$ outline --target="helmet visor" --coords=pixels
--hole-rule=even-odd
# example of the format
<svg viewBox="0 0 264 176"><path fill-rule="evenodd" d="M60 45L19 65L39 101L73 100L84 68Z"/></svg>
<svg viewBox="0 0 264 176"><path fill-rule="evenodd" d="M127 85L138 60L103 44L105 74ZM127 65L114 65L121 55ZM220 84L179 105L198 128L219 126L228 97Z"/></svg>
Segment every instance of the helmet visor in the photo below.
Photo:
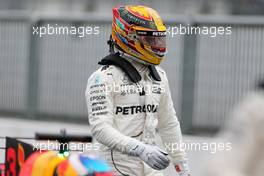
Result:
<svg viewBox="0 0 264 176"><path fill-rule="evenodd" d="M161 31L137 31L138 38L140 43L143 43L141 44L146 45L157 49L159 48L163 50L166 48L166 33L165 31L159 32Z"/></svg>

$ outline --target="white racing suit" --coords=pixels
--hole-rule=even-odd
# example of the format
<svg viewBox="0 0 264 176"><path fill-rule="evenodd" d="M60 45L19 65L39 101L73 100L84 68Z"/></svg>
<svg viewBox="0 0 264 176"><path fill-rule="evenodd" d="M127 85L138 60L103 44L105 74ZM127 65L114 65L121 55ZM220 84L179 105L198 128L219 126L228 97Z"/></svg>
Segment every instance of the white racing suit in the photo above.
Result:
<svg viewBox="0 0 264 176"><path fill-rule="evenodd" d="M133 66L138 70L142 78L138 86L130 81L126 74L118 67L114 66L104 66L92 74L89 79L86 91L86 97L88 108L89 121L92 133L99 143L101 143L100 152L110 163L117 175L144 176L154 176L163 175L161 171L156 171L148 166L139 158L127 155L126 146L131 137L148 144L156 144L156 132L158 132L163 142L168 145L175 143L179 144L182 140L182 136L179 123L173 106L166 74L160 67L156 67L162 81L154 81L151 77L147 67L134 61L130 61ZM167 149L174 165L186 161L185 152L180 150L172 151ZM140 93L144 87L145 96ZM142 89L137 89L139 85Z"/></svg>
<svg viewBox="0 0 264 176"><path fill-rule="evenodd" d="M231 142L232 146L232 150L225 153L220 153L212 162L212 167L209 167L207 175L222 176L264 176L264 91L256 91L258 92L251 93L236 109L233 115L234 117L231 124L228 129L224 130L221 136L226 142Z"/></svg>

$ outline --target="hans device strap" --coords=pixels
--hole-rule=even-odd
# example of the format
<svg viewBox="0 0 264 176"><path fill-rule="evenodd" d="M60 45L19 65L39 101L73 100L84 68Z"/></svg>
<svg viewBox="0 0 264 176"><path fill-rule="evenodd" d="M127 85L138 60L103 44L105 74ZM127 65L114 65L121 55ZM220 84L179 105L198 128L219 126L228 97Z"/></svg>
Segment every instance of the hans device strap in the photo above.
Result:
<svg viewBox="0 0 264 176"><path fill-rule="evenodd" d="M148 68L149 68L151 77L156 81L161 81L161 79L157 70L156 70L155 66L151 65L149 65Z"/></svg>
<svg viewBox="0 0 264 176"><path fill-rule="evenodd" d="M139 73L136 69L131 63L120 56L120 53L113 53L115 54L110 54L103 58L98 64L103 65L113 65L117 66L123 70L128 76L133 83L138 83L141 79L141 77ZM159 75L157 70L156 70L155 66L151 65L149 65L148 68L149 68L151 77L156 81L161 81L161 79Z"/></svg>

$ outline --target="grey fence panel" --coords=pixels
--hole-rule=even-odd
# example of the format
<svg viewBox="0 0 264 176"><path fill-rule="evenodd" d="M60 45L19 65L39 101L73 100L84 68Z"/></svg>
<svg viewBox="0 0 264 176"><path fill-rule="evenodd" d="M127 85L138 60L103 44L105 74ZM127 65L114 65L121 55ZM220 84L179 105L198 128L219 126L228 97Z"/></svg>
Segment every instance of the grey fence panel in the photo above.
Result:
<svg viewBox="0 0 264 176"><path fill-rule="evenodd" d="M195 94L193 125L196 128L218 128L224 125L224 123L228 120L229 114L234 107L249 90L252 90L257 79L264 75L264 26L248 25L235 25L232 29L232 35L224 35L213 38L203 35L198 36L197 49L197 56Z"/></svg>
<svg viewBox="0 0 264 176"><path fill-rule="evenodd" d="M110 23L106 24L97 24L85 23L81 26L98 26L100 30L100 35L88 35L82 38L74 35L51 35L40 38L38 42L39 64L40 69L39 74L38 107L37 111L40 113L45 113L57 115L67 115L73 118L76 116L87 117L87 110L84 95L88 78L92 72L99 68L97 62L108 53L108 47L106 42L109 38L110 32ZM70 23L55 23L61 26L70 26ZM56 25L49 22L41 24L43 25L47 24Z"/></svg>
<svg viewBox="0 0 264 176"><path fill-rule="evenodd" d="M172 99L173 99L175 108L179 118L181 118L181 104L182 98L181 93L182 89L182 66L183 48L183 44L184 36L182 35L177 35L171 36L173 35L168 35L167 38L167 42L168 52L165 59L163 60L162 64L162 68L166 71L170 86ZM173 24L169 24L172 25L173 27Z"/></svg>
<svg viewBox="0 0 264 176"><path fill-rule="evenodd" d="M87 80L91 73L99 67L97 62L108 53L107 41L111 30L111 18L87 18L83 16L48 18L50 17L38 17L27 20L14 16L8 20L8 15L0 17L0 111L16 111L27 112L30 117L40 114L67 116L71 118L86 118L87 110L84 96ZM195 40L191 40L193 36L176 35L167 37L168 53L162 65L168 76L173 100L179 117L188 119L183 123L192 122L188 127L201 128L220 128L228 119L228 115L241 98L252 88L258 78L264 75L264 24L262 19L256 17L257 21L250 21L250 18L239 17L230 19L221 19L219 25L232 25L232 35L219 35L213 38L208 35L194 35ZM99 26L100 35L86 35L82 37L75 35L47 35L40 37L30 35L30 29L33 19L35 19L38 26L46 25L61 26ZM184 18L180 19L172 18L168 20L168 26L174 26L182 23L193 22L198 25L212 25L217 19L212 18L208 19L204 18L201 20ZM183 117L182 109L189 110L187 98L194 99L193 112ZM188 80L182 78L192 78L195 76L194 88L192 88L193 84L188 85ZM190 59L189 49L195 55L195 59ZM193 108L190 104L190 113ZM243 25L243 21L249 22ZM188 64L191 65L188 70ZM30 18L25 15L26 19ZM194 90L194 97L192 95Z"/></svg>
<svg viewBox="0 0 264 176"><path fill-rule="evenodd" d="M1 19L0 22L0 109L3 111L17 111L15 112L25 111L27 106L27 86L28 68L29 42L30 39L29 34L29 26L27 21L11 20Z"/></svg>

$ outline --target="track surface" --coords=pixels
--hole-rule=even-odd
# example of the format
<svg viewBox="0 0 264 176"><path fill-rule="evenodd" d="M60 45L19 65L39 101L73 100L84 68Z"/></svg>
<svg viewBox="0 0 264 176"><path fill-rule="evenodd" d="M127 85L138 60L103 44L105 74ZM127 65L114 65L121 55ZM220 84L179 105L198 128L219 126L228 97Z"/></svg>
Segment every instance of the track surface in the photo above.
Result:
<svg viewBox="0 0 264 176"><path fill-rule="evenodd" d="M83 125L77 124L66 123L54 122L41 121L18 119L14 118L0 117L0 135L2 136L29 137L33 137L35 132L42 132L59 133L60 129L65 128L69 134L88 134L90 133L89 129L88 124L81 124ZM187 151L190 161L190 165L193 175L200 176L204 175L202 173L205 167L206 162L211 158L213 158L215 154L210 153L210 151ZM184 136L184 141L189 142L202 143L206 142L209 143L214 141L214 139L209 137L195 136ZM4 154L3 150L0 150L0 163L4 162ZM172 168L170 168L165 171L167 176L173 175ZM0 139L0 145L1 147L5 145L4 140ZM23 140L32 143L32 140Z"/></svg>

